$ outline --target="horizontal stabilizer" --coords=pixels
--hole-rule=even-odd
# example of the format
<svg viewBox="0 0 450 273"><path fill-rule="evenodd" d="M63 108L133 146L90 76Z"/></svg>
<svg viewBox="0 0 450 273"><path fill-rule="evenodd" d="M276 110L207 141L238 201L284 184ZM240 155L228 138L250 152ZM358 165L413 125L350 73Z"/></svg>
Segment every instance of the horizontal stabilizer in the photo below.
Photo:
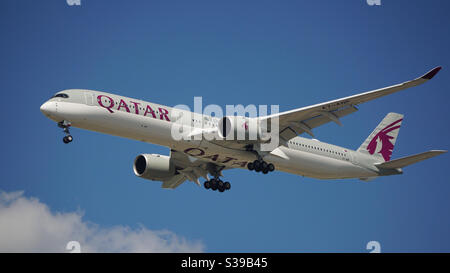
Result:
<svg viewBox="0 0 450 273"><path fill-rule="evenodd" d="M415 163L434 157L443 153L445 153L448 151L440 150L432 150L427 152L426 152L401 158L377 164L375 165L379 168L388 169L393 169L402 168Z"/></svg>

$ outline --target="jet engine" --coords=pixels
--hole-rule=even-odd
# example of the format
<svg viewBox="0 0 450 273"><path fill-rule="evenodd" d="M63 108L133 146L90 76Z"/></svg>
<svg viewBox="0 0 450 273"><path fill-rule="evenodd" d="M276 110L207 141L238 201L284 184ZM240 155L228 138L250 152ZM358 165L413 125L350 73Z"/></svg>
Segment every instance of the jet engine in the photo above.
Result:
<svg viewBox="0 0 450 273"><path fill-rule="evenodd" d="M226 116L219 121L218 126L219 136L228 140L234 140L250 142L253 141L267 141L270 137L265 128L268 128L261 122L255 118L250 118L239 116Z"/></svg>
<svg viewBox="0 0 450 273"><path fill-rule="evenodd" d="M171 161L169 156L162 155L156 154L142 154L138 155L134 161L133 168L135 175L142 178L152 180L156 180L160 181L164 179L168 179L176 174L176 170L174 165Z"/></svg>

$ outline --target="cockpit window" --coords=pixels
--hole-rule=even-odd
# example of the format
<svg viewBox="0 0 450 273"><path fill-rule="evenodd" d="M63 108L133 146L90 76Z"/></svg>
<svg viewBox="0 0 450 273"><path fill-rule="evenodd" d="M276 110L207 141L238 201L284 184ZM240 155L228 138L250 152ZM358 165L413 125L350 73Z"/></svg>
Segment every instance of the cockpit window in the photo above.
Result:
<svg viewBox="0 0 450 273"><path fill-rule="evenodd" d="M55 95L54 94L53 98L59 97L64 98L68 98L70 97L66 94L64 93L60 93Z"/></svg>

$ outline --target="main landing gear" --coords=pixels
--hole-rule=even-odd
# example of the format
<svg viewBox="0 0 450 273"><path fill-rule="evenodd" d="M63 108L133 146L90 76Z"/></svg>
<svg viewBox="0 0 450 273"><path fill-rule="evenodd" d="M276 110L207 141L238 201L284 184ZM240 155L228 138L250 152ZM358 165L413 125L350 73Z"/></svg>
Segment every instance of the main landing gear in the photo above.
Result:
<svg viewBox="0 0 450 273"><path fill-rule="evenodd" d="M214 164L210 163L208 163L207 168L208 172L215 178L213 178L204 182L204 185L205 189L211 189L214 191L218 190L219 192L223 192L231 189L231 185L230 182L224 182L220 179L221 173L221 171L226 167L222 166L218 166Z"/></svg>
<svg viewBox="0 0 450 273"><path fill-rule="evenodd" d="M255 170L257 172L261 172L264 174L266 174L275 170L275 166L271 163L268 163L261 159L257 159L259 160L256 160L247 164L248 169L252 171L253 170Z"/></svg>
<svg viewBox="0 0 450 273"><path fill-rule="evenodd" d="M58 127L63 128L65 135L63 138L63 142L66 144L67 144L73 141L73 137L70 134L69 127L71 126L70 122L63 120L65 121L58 122Z"/></svg>
<svg viewBox="0 0 450 273"><path fill-rule="evenodd" d="M248 163L247 166L250 171L254 170L257 172L261 172L264 174L266 174L275 170L275 166L271 163L268 163L262 159L262 157L258 152L258 151L254 149L253 145L249 145L246 147L248 151L252 152L256 155L257 159L252 162Z"/></svg>
<svg viewBox="0 0 450 273"><path fill-rule="evenodd" d="M223 192L227 190L230 190L231 186L232 185L228 182L224 182L218 178L213 178L209 180L204 182L204 185L205 189L211 189L214 191L218 190L219 192Z"/></svg>

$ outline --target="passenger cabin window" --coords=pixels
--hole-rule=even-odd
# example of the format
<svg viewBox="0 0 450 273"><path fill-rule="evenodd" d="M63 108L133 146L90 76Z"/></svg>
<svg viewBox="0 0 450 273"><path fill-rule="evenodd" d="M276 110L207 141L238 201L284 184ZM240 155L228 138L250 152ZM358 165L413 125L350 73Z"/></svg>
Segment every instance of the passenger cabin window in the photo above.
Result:
<svg viewBox="0 0 450 273"><path fill-rule="evenodd" d="M60 93L55 95L51 98L61 97L59 98L68 98L70 97L66 94L64 93Z"/></svg>

